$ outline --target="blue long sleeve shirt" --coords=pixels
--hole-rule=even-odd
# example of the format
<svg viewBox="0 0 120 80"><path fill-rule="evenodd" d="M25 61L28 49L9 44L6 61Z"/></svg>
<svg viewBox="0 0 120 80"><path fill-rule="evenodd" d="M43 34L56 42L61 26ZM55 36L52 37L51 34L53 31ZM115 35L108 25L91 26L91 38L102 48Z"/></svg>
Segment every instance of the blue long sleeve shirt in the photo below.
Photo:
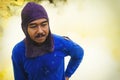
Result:
<svg viewBox="0 0 120 80"><path fill-rule="evenodd" d="M54 45L54 51L34 58L27 58L25 55L25 49L26 49L24 41L22 41L15 45L12 52L12 61L13 65L14 75L15 80L65 80L65 76L70 77L75 72L79 65L82 60L84 53L83 49L77 44L74 42L70 40L57 35L53 35ZM65 71L64 67L65 67L64 63L64 59L66 56L70 56L70 60Z"/></svg>

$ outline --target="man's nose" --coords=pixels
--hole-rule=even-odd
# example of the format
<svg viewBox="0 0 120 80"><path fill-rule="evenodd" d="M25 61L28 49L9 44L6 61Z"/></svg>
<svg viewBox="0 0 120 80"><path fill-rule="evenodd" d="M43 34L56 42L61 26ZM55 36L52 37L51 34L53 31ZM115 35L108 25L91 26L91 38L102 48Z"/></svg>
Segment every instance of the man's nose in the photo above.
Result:
<svg viewBox="0 0 120 80"><path fill-rule="evenodd" d="M42 26L38 26L37 32L39 33L43 33L43 31L41 27Z"/></svg>

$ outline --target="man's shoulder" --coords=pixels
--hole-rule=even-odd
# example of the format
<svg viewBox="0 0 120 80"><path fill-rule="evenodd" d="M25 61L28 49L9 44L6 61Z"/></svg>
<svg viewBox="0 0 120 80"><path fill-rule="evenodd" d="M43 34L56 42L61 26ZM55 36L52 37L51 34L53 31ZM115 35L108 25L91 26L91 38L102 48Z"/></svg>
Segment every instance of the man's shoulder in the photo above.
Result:
<svg viewBox="0 0 120 80"><path fill-rule="evenodd" d="M58 45L60 46L61 45L65 46L66 45L72 44L72 41L68 38L70 37L65 36L55 35L53 35L53 37L55 45L59 46Z"/></svg>
<svg viewBox="0 0 120 80"><path fill-rule="evenodd" d="M56 34L52 34L53 38L59 38L60 40L61 36Z"/></svg>
<svg viewBox="0 0 120 80"><path fill-rule="evenodd" d="M62 36L54 34L53 33L53 38L56 40L69 40L71 39L67 36Z"/></svg>
<svg viewBox="0 0 120 80"><path fill-rule="evenodd" d="M21 60L21 57L23 57L25 53L25 45L23 40L19 42L13 47L12 54L12 59L17 60L15 61L20 60Z"/></svg>
<svg viewBox="0 0 120 80"><path fill-rule="evenodd" d="M13 47L13 51L19 50L17 51L19 51L24 48L25 48L24 40L21 41L14 45L16 46Z"/></svg>

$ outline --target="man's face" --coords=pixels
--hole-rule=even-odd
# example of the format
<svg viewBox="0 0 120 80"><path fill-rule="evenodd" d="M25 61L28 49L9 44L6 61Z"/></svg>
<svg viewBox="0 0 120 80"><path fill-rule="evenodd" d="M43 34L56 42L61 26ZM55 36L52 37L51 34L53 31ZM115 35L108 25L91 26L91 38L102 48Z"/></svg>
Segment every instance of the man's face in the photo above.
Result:
<svg viewBox="0 0 120 80"><path fill-rule="evenodd" d="M36 42L40 44L44 42L46 39L49 33L49 27L48 20L44 18L40 19L38 19L33 21L28 24L28 33L31 39Z"/></svg>

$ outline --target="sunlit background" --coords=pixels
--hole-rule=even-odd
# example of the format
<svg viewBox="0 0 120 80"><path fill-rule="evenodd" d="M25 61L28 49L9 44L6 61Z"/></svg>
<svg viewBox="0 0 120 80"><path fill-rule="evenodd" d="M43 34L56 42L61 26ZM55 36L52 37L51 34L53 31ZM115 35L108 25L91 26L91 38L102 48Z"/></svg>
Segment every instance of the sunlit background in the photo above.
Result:
<svg viewBox="0 0 120 80"><path fill-rule="evenodd" d="M13 71L11 59L12 49L15 44L20 41L24 38L24 35L21 28L21 16L20 18L21 11L25 4L29 1L34 1L38 3L43 5L46 9L49 15L50 20L50 24L51 30L53 33L70 37L72 40L79 44L84 48L85 54L83 60L81 64L75 73L71 78L70 80L120 80L120 0L0 0L0 80L14 80L13 73ZM69 58L70 57L66 57L66 62L65 60L66 66Z"/></svg>

